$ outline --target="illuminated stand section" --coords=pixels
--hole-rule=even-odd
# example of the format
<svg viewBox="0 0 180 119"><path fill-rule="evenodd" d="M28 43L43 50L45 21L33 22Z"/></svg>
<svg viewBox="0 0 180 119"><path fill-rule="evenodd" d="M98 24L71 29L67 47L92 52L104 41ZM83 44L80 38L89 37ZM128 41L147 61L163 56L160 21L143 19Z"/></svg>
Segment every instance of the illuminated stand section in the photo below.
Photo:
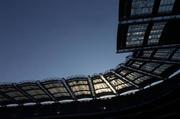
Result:
<svg viewBox="0 0 180 119"><path fill-rule="evenodd" d="M175 89L173 84L170 89L167 85L168 79L178 79L180 70L180 36L179 38L180 30L180 0L120 0L118 33L117 40L117 53L124 52L133 52L132 55L129 55L124 63L119 64L117 67L106 72L90 76L78 76L66 78L57 78L39 81L24 82L9 84L0 84L0 115L8 115L9 111L17 118L20 117L39 117L43 116L55 119L61 113L60 117L73 116L79 114L78 116L84 118L83 116L87 115L87 116L100 114L104 115L114 113L112 110L115 110L122 118L131 115L131 113L127 114L121 110L131 109L133 104L140 104L144 106L147 102L149 103L152 98L164 100L165 94L170 95ZM147 111L154 113L161 111L153 107L151 111L147 110L144 115L146 115ZM162 106L164 110L174 106L172 104ZM151 89L155 90L147 94L146 90ZM164 88L168 88L165 91L155 95L159 91L164 90ZM162 85L154 89L153 86L157 84ZM139 114L133 115L132 113L132 119ZM48 107L43 107L43 105L48 105ZM105 109L109 113L104 113ZM143 108L138 110L145 111ZM16 113L18 109L20 113ZM170 102L169 100L165 100L166 105L166 101ZM136 107L134 112L137 112ZM49 111L49 114L45 113ZM179 96L174 97L175 99ZM173 91L168 91L172 89ZM145 93L141 92L145 91Z"/></svg>

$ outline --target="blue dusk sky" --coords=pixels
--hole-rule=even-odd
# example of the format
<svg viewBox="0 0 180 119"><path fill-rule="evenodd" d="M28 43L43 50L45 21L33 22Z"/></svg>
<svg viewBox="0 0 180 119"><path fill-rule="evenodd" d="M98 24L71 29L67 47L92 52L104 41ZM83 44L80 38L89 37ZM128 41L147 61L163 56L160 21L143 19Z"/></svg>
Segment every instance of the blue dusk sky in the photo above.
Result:
<svg viewBox="0 0 180 119"><path fill-rule="evenodd" d="M116 67L120 63L124 61L127 54L116 54L116 42L118 19L118 0L0 0L0 82L20 82L26 80L41 80L50 77L60 77L60 78L78 74L89 75L96 73L102 73L109 69Z"/></svg>

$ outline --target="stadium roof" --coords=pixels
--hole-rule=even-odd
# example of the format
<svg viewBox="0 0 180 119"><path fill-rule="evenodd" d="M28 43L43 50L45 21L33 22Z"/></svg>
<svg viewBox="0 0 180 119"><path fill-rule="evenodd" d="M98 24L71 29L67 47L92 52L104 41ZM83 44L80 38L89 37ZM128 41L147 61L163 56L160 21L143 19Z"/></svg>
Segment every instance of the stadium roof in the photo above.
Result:
<svg viewBox="0 0 180 119"><path fill-rule="evenodd" d="M68 78L67 79L61 78L56 78L43 81L33 81L17 83L5 84L0 84L0 106L20 106L25 105L68 102L76 101L89 100L113 97L122 95L128 92L141 90L152 84L166 80L170 77L175 73L179 71L180 67L180 47L179 40L177 40L179 31L173 27L178 27L179 23L179 18L177 6L178 0L130 0L133 2L129 2L128 0L120 0L120 22L118 32L118 52L133 51L132 55L128 55L126 62L118 65L115 69L112 69L107 72L91 76L80 76ZM166 19L161 19L157 21L153 19L161 17ZM146 18L146 21L140 21ZM170 17L165 18L168 14Z"/></svg>
<svg viewBox="0 0 180 119"><path fill-rule="evenodd" d="M68 79L60 79L56 78L43 81L37 81L27 82L8 84L4 84L0 85L0 102L1 106L8 106L9 104L26 105L27 103L38 104L42 104L46 102L52 103L59 102L79 101L84 100L103 98L120 95L128 91L133 90L139 90L155 82L168 79L169 76L180 68L180 48L179 47L175 48L160 48L144 50L140 50L132 54L134 55L129 56L124 64L120 64L117 68L111 70L105 73L92 76L73 77Z"/></svg>

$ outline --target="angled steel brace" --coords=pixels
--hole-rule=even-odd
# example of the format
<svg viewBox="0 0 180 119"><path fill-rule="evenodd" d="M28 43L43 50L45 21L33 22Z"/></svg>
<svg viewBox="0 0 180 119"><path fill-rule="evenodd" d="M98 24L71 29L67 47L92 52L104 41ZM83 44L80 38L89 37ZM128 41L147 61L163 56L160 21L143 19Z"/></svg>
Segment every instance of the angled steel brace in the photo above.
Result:
<svg viewBox="0 0 180 119"><path fill-rule="evenodd" d="M93 98L94 97L95 99L95 91L93 85L92 80L90 76L88 76L88 80L90 88L90 90Z"/></svg>
<svg viewBox="0 0 180 119"><path fill-rule="evenodd" d="M24 91L24 90L20 88L14 83L15 84L12 84L14 88L20 92L26 97L34 102L38 103L38 101L30 95Z"/></svg>
<svg viewBox="0 0 180 119"><path fill-rule="evenodd" d="M122 76L114 71L110 71L121 79L124 80L124 81L129 83L137 88L139 88L139 86L133 82L126 78Z"/></svg>
<svg viewBox="0 0 180 119"><path fill-rule="evenodd" d="M62 82L69 93L74 100L77 100L74 94L69 87L66 82L65 79L62 79Z"/></svg>
<svg viewBox="0 0 180 119"><path fill-rule="evenodd" d="M163 77L150 73L149 73L145 71L143 71L139 69L135 69L131 67L128 67L122 64L119 66L121 66L132 71L140 73L153 77L161 79L163 79Z"/></svg>
<svg viewBox="0 0 180 119"><path fill-rule="evenodd" d="M105 78L101 73L100 75L101 79L106 83L113 92L113 93L117 94L117 92L113 87Z"/></svg>
<svg viewBox="0 0 180 119"><path fill-rule="evenodd" d="M40 81L37 81L38 86L50 97L53 101L57 101L55 97L42 85Z"/></svg>

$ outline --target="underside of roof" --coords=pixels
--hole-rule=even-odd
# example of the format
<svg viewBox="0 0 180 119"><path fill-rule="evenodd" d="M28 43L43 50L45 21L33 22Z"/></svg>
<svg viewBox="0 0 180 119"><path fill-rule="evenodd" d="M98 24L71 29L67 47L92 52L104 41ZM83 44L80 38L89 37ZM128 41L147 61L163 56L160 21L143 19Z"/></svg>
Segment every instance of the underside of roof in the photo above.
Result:
<svg viewBox="0 0 180 119"><path fill-rule="evenodd" d="M104 73L92 76L73 77L68 79L51 79L44 81L25 82L21 83L5 84L0 85L0 102L1 106L9 106L10 104L25 105L29 103L35 104L39 104L49 102L49 103L60 102L88 100L111 97L114 96L118 96L122 94L131 90L140 90L149 85L155 82L162 81L168 79L171 75L179 70L180 66L180 47L175 47L171 48L156 48L144 50L139 50L135 52L131 55L127 57L125 64L119 64L116 68Z"/></svg>
<svg viewBox="0 0 180 119"><path fill-rule="evenodd" d="M109 98L123 95L129 93L134 93L137 91L142 90L153 84L157 84L158 82L162 82L172 77L178 73L180 68L180 50L179 29L180 25L179 18L180 20L179 0L121 0L120 3L118 35L117 44L117 52L133 52L132 55L129 55L124 63L119 64L115 69L112 69L107 72L91 76L81 76L64 79L65 78L56 78L47 80L39 81L32 81L19 83L1 84L0 87L0 107L23 106L29 105L59 103L99 99Z"/></svg>

